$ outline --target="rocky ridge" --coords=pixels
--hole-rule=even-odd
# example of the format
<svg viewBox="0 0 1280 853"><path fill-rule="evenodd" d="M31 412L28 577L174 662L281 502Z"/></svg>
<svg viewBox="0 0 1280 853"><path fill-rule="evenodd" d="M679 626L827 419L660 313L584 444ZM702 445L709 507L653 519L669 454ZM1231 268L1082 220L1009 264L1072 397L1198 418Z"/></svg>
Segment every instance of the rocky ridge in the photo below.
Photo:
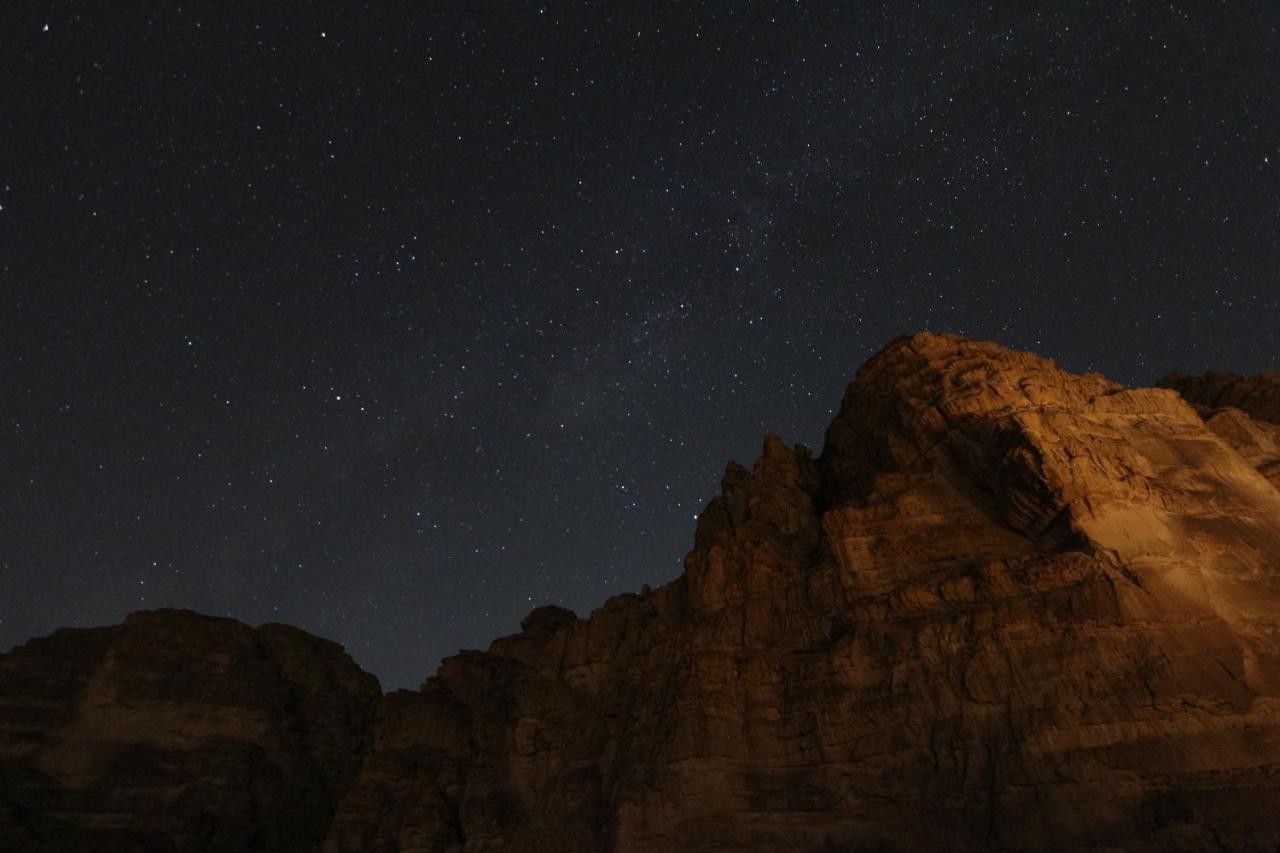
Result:
<svg viewBox="0 0 1280 853"><path fill-rule="evenodd" d="M136 614L122 627L56 633L0 657L0 844L18 838L27 849L426 851L563 850L1274 850L1280 842L1280 498L1274 479L1278 428L1243 408L1218 409L1222 398L1252 405L1257 395L1209 397L1179 385L1207 420L1172 389L1128 389L1095 374L1072 376L1040 357L950 335L921 334L891 342L851 382L819 457L770 435L751 470L732 463L698 523L682 576L657 590L611 599L586 619L559 608L535 609L517 634L448 659L420 689L377 697L376 688L335 646L278 625L256 629L179 612Z"/></svg>

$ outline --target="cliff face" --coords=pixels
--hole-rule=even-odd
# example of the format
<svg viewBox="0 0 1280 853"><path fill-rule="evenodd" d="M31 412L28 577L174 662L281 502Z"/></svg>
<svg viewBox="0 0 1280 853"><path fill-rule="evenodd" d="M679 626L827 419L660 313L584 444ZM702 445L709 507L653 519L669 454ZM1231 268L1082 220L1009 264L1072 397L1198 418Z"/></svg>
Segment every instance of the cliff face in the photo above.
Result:
<svg viewBox="0 0 1280 853"><path fill-rule="evenodd" d="M203 746L213 741L258 755L225 771L236 793L261 776L299 782L264 795L246 849L315 849L287 818L337 808L321 832L325 851L615 850L1274 850L1280 839L1280 493L1265 475L1278 447L1276 429L1237 410L1202 417L1172 389L1125 389L1096 375L1071 376L1038 357L952 336L923 334L896 341L865 365L849 388L819 458L770 436L752 470L730 463L719 494L701 513L682 577L650 593L615 597L585 620L559 608L536 609L517 634L447 660L422 689L386 695L367 727L372 690L333 647L290 642L296 664L329 654L311 706L282 700L265 676L225 703L210 686L218 710L174 718L166 693L142 691L125 704L102 686L123 683L108 661L131 627L59 633L0 658L0 760L3 831L30 833L54 820L84 828L84 839L187 811L135 811L105 759L77 763L75 756L106 754L144 728L114 714L166 714L172 739L148 748L166 757L132 779L203 779ZM246 653L192 673L186 685L253 670L259 655ZM229 826L246 826L244 800L223 805ZM147 683L149 647L136 649L136 680ZM203 661L205 639L191 634L189 655ZM176 849L213 849L184 834ZM283 720L257 729L246 719ZM285 694L300 680L282 673Z"/></svg>

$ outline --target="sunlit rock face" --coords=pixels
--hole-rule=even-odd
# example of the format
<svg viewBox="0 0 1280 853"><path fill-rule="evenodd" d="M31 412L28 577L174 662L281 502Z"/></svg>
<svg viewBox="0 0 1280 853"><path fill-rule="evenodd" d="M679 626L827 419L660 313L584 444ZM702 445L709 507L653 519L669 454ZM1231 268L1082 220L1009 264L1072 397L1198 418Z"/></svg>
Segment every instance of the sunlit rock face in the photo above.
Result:
<svg viewBox="0 0 1280 853"><path fill-rule="evenodd" d="M174 851L316 850L365 753L380 692L375 679L361 671L337 645L281 624L252 629L234 621L169 610L132 614L124 625L98 629L65 629L20 647L0 659L0 849L19 851Z"/></svg>
<svg viewBox="0 0 1280 853"><path fill-rule="evenodd" d="M233 624L147 636L139 625L177 617L139 614L123 627L56 634L0 658L0 828L29 842L49 826L105 849L148 849L110 844L170 816L170 850L228 849L189 834L195 800L217 807L243 849L354 851L553 851L1275 850L1280 840L1280 506L1274 475L1280 428L1239 408L1221 408L1168 389L1127 389L1096 375L1074 376L1035 356L953 336L922 334L892 342L850 384L819 457L770 435L752 469L733 464L699 519L683 575L660 589L611 599L586 619L559 608L535 609L517 634L447 660L419 691L397 691L374 703L370 686L338 650L322 641Z"/></svg>

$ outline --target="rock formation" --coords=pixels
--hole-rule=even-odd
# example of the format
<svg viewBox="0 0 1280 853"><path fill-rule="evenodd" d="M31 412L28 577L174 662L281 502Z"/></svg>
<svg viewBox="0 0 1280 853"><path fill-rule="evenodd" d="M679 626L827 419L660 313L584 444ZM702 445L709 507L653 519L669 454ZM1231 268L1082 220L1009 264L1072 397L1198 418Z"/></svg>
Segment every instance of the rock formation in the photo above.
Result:
<svg viewBox="0 0 1280 853"><path fill-rule="evenodd" d="M1273 370L1264 370L1250 379L1237 374L1212 371L1199 376L1179 373L1169 374L1157 382L1157 386L1175 389L1199 410L1216 410L1230 407L1239 409L1256 419L1280 425L1280 374Z"/></svg>
<svg viewBox="0 0 1280 853"><path fill-rule="evenodd" d="M730 463L718 494L701 513L682 576L655 591L613 598L584 620L558 607L534 610L517 634L448 659L419 691L394 691L375 705L374 688L334 646L276 625L257 629L180 613L138 614L120 628L60 632L0 657L0 836L40 850L39 839L72 838L85 849L322 849L326 851L547 851L1274 850L1280 842L1280 490L1267 478L1280 446L1275 426L1177 387L1205 410L1208 422L1172 389L1127 389L1096 375L1074 376L1033 355L947 335L922 334L895 341L858 371L818 457L769 435L752 470Z"/></svg>
<svg viewBox="0 0 1280 853"><path fill-rule="evenodd" d="M1226 441L1275 485L1280 486L1280 375L1273 371L1265 371L1249 379L1230 373L1212 372L1199 376L1170 373L1156 384L1176 390L1202 415L1210 429Z"/></svg>
<svg viewBox="0 0 1280 853"><path fill-rule="evenodd" d="M375 678L361 671L337 645L283 624L251 629L234 621L171 610L133 613L122 626L93 629L64 629L0 656L0 851L315 851L320 844L336 806L349 787L366 751L380 692Z"/></svg>

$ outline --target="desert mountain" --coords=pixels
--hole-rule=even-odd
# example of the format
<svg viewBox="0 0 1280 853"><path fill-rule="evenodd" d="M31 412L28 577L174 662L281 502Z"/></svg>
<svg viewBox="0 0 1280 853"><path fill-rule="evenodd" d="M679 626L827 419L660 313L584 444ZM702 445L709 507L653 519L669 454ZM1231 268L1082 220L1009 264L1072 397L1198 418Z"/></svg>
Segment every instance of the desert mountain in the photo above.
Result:
<svg viewBox="0 0 1280 853"><path fill-rule="evenodd" d="M385 694L335 645L284 626L249 627L180 610L133 614L121 627L60 631L0 656L0 849L55 851L562 851L1269 850L1280 844L1280 402L1274 378L1168 377L1169 388L1128 389L1095 374L1073 375L1034 355L949 335L921 334L891 342L851 382L819 457L770 435L752 469L730 463L718 494L701 513L682 576L655 591L613 598L585 619L557 607L534 610L516 634L446 660L420 690Z"/></svg>

